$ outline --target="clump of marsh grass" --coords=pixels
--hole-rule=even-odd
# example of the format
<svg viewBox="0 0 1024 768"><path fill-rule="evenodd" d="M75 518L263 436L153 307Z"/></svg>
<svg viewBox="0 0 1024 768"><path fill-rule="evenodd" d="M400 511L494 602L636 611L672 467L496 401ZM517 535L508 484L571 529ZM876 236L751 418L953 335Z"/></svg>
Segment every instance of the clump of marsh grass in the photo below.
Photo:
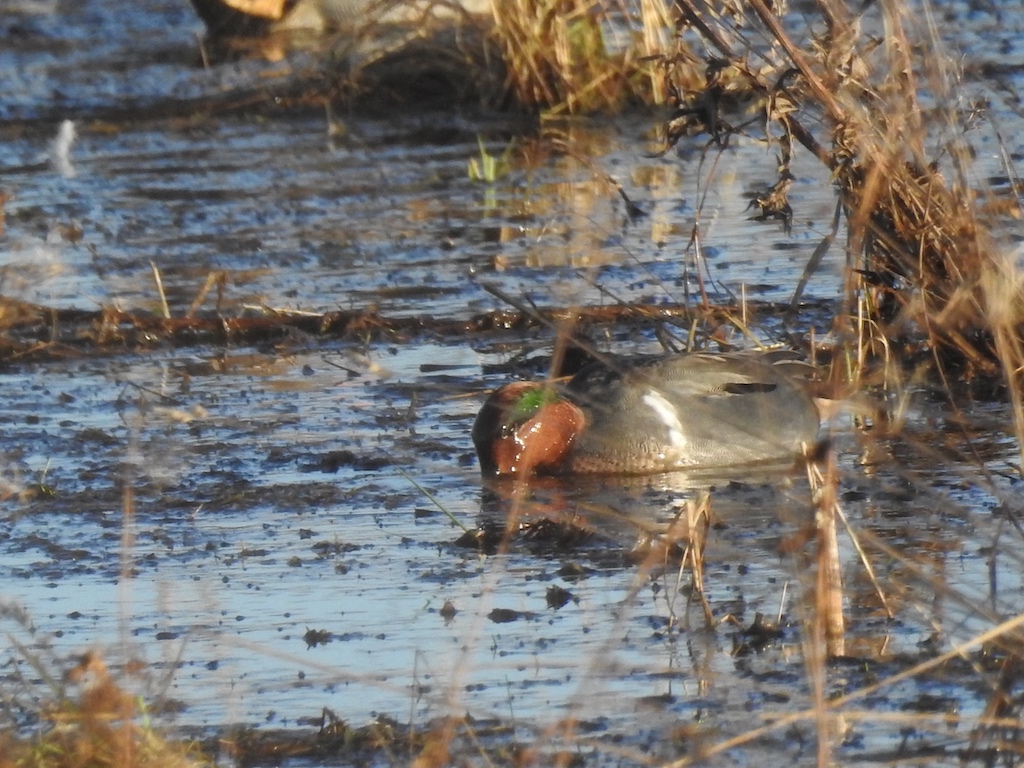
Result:
<svg viewBox="0 0 1024 768"><path fill-rule="evenodd" d="M855 14L846 4L825 0L814 3L822 30L797 43L763 0L728 6L730 13L719 13L693 0L680 0L680 42L662 59L672 76L673 112L666 124L667 146L701 134L711 136L711 146L724 146L736 136L753 136L778 148L779 189L784 191L794 155L801 146L830 169L847 224L847 250L850 255L848 312L836 322L841 330L850 330L845 319L859 312L870 321L859 326L858 345L873 356L891 353L893 340L960 372L993 376L1017 368L1004 365L1009 345L996 341L995 318L1017 338L1024 319L1021 288L1001 292L1000 307L993 307L994 295L984 287L1006 268L988 233L993 222L982 220L971 183L965 135L975 114L958 94L958 77L941 53L942 43L926 12L912 17L910 7L896 3L871 4ZM693 81L688 40L697 35L715 53L705 58L703 78ZM760 216L773 217L789 208L784 196ZM874 23L882 37L860 31Z"/></svg>
<svg viewBox="0 0 1024 768"><path fill-rule="evenodd" d="M671 15L664 0L642 0L638 15L616 0L494 0L494 37L506 68L508 90L519 107L558 112L616 111L628 103L663 103L668 92L664 69L651 58L665 49L667 32L672 26Z"/></svg>
<svg viewBox="0 0 1024 768"><path fill-rule="evenodd" d="M233 58L241 54L279 61L295 48L327 52L325 72L302 73L276 98L290 104L324 100L369 106L419 105L428 99L440 106L476 101L534 111L577 112L618 110L628 103L663 104L669 94L666 72L658 58L669 44L674 21L670 0L373 0L341 25L327 23L323 29L306 28L290 19L301 16L295 4L276 0L192 0L212 35L203 49L204 59Z"/></svg>
<svg viewBox="0 0 1024 768"><path fill-rule="evenodd" d="M165 739L150 725L138 700L117 682L98 653L89 652L72 662L58 660L23 610L13 604L0 604L0 619L15 623L33 639L32 647L22 644L12 633L6 637L18 659L8 659L7 668L16 670L16 680L5 683L0 703L0 768L199 768L210 764L194 745ZM27 670L31 679L16 682Z"/></svg>

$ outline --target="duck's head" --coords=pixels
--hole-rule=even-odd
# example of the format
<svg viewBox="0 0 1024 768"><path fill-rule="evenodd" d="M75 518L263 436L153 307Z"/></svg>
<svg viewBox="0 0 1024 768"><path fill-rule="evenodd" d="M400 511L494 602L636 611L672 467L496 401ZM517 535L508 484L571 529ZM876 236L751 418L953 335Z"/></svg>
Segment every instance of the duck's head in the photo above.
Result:
<svg viewBox="0 0 1024 768"><path fill-rule="evenodd" d="M561 397L553 387L528 382L517 382L500 387L487 400L477 416L472 431L472 437L479 459L482 473L486 475L527 477L536 474L557 474L565 469L574 443L585 426L585 415L577 405Z"/></svg>

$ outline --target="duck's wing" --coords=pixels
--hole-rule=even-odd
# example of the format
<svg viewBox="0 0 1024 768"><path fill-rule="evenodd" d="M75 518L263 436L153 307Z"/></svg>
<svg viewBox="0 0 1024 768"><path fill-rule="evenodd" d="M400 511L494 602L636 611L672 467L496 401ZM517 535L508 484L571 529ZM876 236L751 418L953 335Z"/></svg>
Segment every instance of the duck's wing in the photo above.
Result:
<svg viewBox="0 0 1024 768"><path fill-rule="evenodd" d="M579 406L585 415L586 426L577 440L572 457L572 472L628 473L637 474L665 471L680 466L680 449L686 442L674 408L645 383L643 373L648 366L657 363L657 358L608 358L580 370L564 388L564 396Z"/></svg>
<svg viewBox="0 0 1024 768"><path fill-rule="evenodd" d="M795 454L803 443L814 442L820 423L813 401L800 386L773 366L746 355L695 354L614 362L615 368L594 365L578 373L565 390L588 414L588 427L576 455L600 457L614 463L638 465L625 471L654 471L646 466L661 463L662 467L736 464L773 459Z"/></svg>
<svg viewBox="0 0 1024 768"><path fill-rule="evenodd" d="M658 365L658 375L651 380L662 382L667 398L678 403L694 442L708 446L724 446L726 452L753 460L767 459L798 451L801 445L815 443L820 427L820 418L813 400L800 381L787 374L788 367L796 363L790 360L774 361L741 354L737 355L704 355L667 359Z"/></svg>
<svg viewBox="0 0 1024 768"><path fill-rule="evenodd" d="M810 375L807 364L792 358L791 354L757 353L743 353L722 354L700 353L669 356L654 360L645 360L633 369L631 375L643 378L652 384L686 396L766 393L781 389L786 391L798 386L797 381Z"/></svg>

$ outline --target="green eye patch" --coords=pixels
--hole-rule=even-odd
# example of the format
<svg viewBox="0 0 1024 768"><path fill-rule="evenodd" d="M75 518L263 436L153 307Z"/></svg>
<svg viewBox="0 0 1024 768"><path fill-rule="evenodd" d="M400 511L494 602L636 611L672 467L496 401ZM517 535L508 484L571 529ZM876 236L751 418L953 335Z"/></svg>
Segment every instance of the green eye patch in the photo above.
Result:
<svg viewBox="0 0 1024 768"><path fill-rule="evenodd" d="M524 422L533 416L545 405L556 402L559 398L558 394L552 387L537 387L526 392L517 400L515 404L507 413L507 423L518 424Z"/></svg>

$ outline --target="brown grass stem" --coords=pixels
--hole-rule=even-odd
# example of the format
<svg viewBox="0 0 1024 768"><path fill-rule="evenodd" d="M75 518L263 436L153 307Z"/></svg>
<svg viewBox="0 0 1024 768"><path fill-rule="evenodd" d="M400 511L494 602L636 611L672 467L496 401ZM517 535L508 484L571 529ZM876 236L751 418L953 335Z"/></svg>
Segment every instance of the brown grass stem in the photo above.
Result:
<svg viewBox="0 0 1024 768"><path fill-rule="evenodd" d="M171 315L164 288L160 271L155 262L150 261L151 267L161 304L162 317L167 320L171 319Z"/></svg>

